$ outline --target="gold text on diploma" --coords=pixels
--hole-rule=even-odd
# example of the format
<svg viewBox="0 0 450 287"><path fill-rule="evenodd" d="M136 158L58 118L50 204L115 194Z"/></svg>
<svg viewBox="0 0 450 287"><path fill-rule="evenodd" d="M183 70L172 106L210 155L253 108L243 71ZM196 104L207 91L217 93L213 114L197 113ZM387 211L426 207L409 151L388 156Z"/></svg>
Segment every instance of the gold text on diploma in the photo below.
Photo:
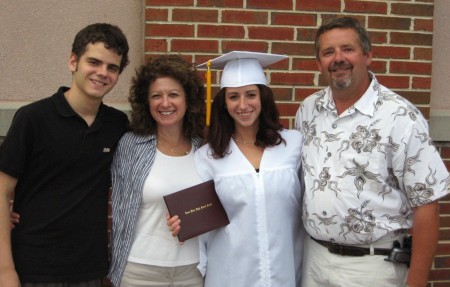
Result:
<svg viewBox="0 0 450 287"><path fill-rule="evenodd" d="M186 216L187 215L192 214L192 213L197 212L210 207L212 206L212 203L208 203L199 207L194 208L184 212Z"/></svg>

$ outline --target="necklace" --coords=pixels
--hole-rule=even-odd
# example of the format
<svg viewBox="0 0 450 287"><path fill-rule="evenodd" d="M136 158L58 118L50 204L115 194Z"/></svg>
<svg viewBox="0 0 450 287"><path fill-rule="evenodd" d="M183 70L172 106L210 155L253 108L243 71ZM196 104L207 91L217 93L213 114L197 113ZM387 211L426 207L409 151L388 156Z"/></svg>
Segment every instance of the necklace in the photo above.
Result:
<svg viewBox="0 0 450 287"><path fill-rule="evenodd" d="M233 138L235 142L239 144L240 143L244 144L245 145L250 144L254 144L255 142L254 140L251 142L244 139L240 140L234 135L233 134Z"/></svg>
<svg viewBox="0 0 450 287"><path fill-rule="evenodd" d="M191 146L189 145L185 148L180 147L185 143L182 140L178 145L174 146L170 145L169 143L162 139L158 137L157 140L158 146L161 148L165 149L165 150L170 152L170 155L183 156L188 155L191 149Z"/></svg>

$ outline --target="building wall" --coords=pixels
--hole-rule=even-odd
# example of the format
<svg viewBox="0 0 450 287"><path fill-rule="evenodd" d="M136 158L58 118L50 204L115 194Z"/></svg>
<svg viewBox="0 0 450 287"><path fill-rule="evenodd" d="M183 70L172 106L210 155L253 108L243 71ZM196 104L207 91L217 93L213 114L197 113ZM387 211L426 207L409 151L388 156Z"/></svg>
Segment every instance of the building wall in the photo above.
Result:
<svg viewBox="0 0 450 287"><path fill-rule="evenodd" d="M305 97L323 87L325 83L319 73L314 59L313 38L317 27L324 21L332 17L347 15L359 18L370 33L373 44L374 59L371 68L381 82L414 103L430 121L432 135L447 166L450 170L450 98L448 94L450 87L450 57L447 52L450 45L448 30L450 23L450 1L446 0L314 0L144 0L117 1L113 0L81 1L55 0L30 1L0 0L0 17L5 24L0 26L0 120L0 141L8 129L13 113L22 105L50 95L60 85L70 85L70 75L67 66L71 43L76 32L89 23L103 21L119 25L130 39L132 65L122 74L118 87L104 101L125 110L129 110L126 98L131 77L136 66L143 62L143 58L153 57L167 53L177 53L198 64L232 50L244 50L288 54L290 59L271 66L267 74L276 95L276 99L285 127L292 128L295 114L299 104ZM440 202L441 222L440 243L428 286L439 287L450 285L450 201L445 199ZM217 90L219 73L213 72L214 95Z"/></svg>

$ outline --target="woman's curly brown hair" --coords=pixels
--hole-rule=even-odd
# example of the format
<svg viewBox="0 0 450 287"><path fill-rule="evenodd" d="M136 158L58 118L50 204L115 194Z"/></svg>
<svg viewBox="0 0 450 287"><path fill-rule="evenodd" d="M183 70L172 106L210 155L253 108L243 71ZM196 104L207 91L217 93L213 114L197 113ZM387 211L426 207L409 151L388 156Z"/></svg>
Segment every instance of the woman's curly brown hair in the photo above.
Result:
<svg viewBox="0 0 450 287"><path fill-rule="evenodd" d="M149 86L157 79L163 77L169 77L175 79L183 86L186 96L186 101L187 109L183 121L183 135L187 138L191 138L197 136L202 136L205 125L205 89L203 81L198 74L194 65L189 63L177 55L165 55L154 59L150 59L147 64L142 65L136 70L136 74L133 79L130 91L129 101L132 107L130 128L137 134L144 135L156 134L157 125L150 113L149 102Z"/></svg>

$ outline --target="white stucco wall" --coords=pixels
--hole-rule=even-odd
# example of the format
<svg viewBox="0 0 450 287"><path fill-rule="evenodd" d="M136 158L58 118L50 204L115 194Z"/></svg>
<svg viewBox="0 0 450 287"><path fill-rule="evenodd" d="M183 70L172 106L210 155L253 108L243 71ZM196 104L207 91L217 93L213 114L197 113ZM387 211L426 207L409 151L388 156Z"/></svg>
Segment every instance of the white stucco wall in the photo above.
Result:
<svg viewBox="0 0 450 287"><path fill-rule="evenodd" d="M446 109L450 110L450 58L449 54L450 40L450 34L448 30L450 26L450 0L435 0L434 6L433 47L432 78L432 93L430 105L432 109Z"/></svg>
<svg viewBox="0 0 450 287"><path fill-rule="evenodd" d="M450 68L450 56L449 52L450 42L450 33L447 31L450 26L450 0L435 0L434 2L433 51L432 74L431 96L430 107L430 133L433 140L436 141L450 142Z"/></svg>
<svg viewBox="0 0 450 287"><path fill-rule="evenodd" d="M131 63L122 74L115 89L105 98L105 102L126 102L130 82L135 67L142 63L143 57L144 0L42 0L37 1L29 0L0 0L0 91L0 104L20 105L23 101L28 102L50 96L61 85L70 85L71 75L68 69L68 61L74 36L80 30L89 24L97 22L106 22L117 25L122 29L129 41Z"/></svg>

